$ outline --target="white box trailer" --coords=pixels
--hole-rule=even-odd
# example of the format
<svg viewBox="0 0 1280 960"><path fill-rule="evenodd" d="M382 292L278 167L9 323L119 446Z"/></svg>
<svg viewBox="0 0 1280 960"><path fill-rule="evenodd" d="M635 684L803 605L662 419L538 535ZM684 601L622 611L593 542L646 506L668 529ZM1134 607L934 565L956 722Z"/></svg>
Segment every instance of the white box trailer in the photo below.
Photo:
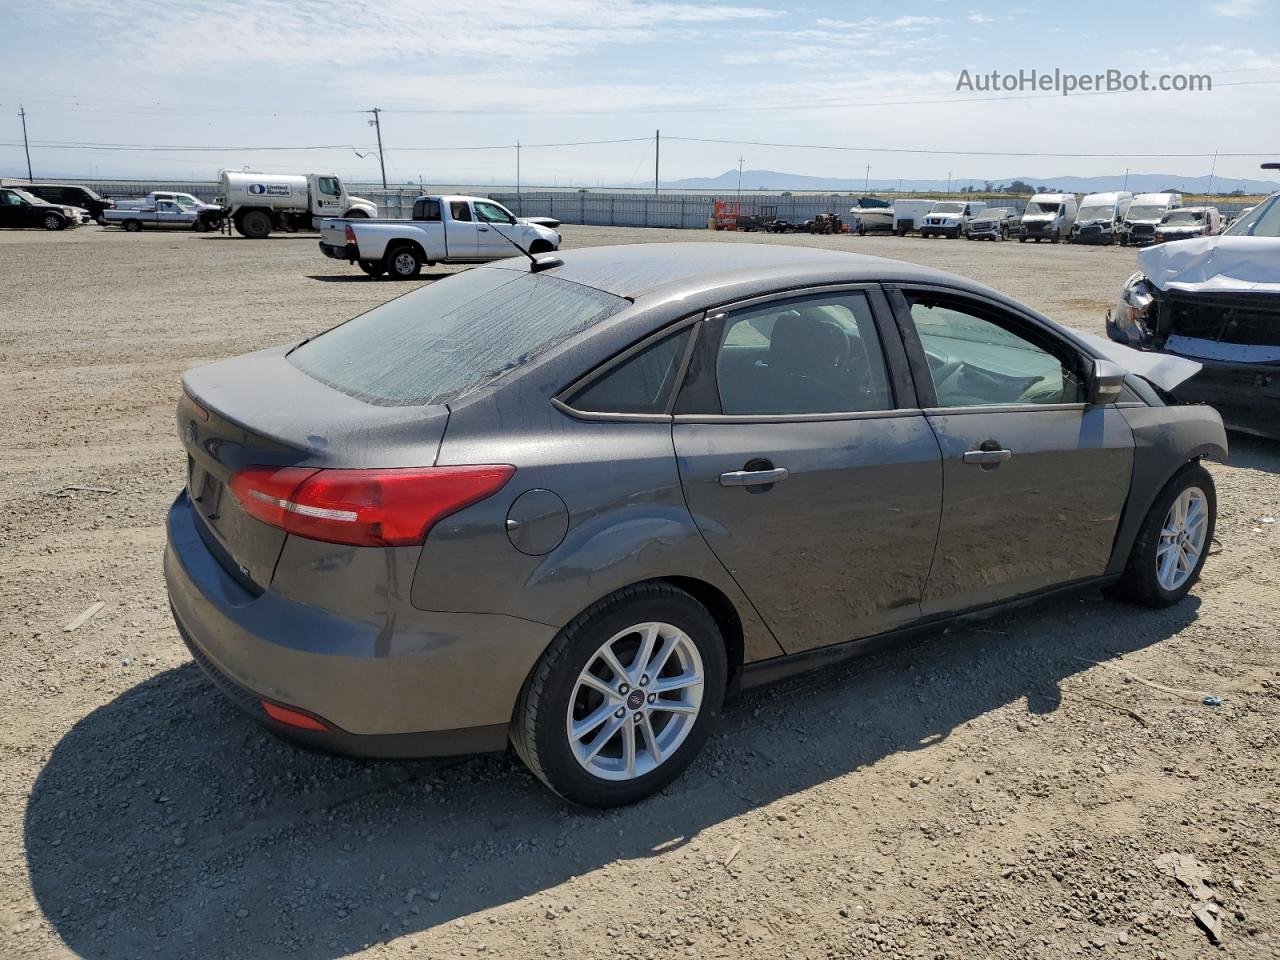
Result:
<svg viewBox="0 0 1280 960"><path fill-rule="evenodd" d="M914 230L918 230L923 223L925 217L932 208L936 201L928 199L900 198L893 201L893 230L900 236L904 236Z"/></svg>
<svg viewBox="0 0 1280 960"><path fill-rule="evenodd" d="M239 234L248 238L265 238L275 229L291 232L317 229L319 220L328 217L373 218L378 216L377 207L371 201L348 194L340 178L331 174L289 175L224 171L220 178L226 213Z"/></svg>

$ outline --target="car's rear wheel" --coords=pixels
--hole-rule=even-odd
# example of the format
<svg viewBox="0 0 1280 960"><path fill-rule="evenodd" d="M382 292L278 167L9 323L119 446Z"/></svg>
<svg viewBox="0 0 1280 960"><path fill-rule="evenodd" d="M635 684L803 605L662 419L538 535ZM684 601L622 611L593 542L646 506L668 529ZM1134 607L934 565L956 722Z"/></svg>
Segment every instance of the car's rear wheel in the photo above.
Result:
<svg viewBox="0 0 1280 960"><path fill-rule="evenodd" d="M359 268L363 272L371 277L377 278L387 271L382 263L377 261L359 260L357 263Z"/></svg>
<svg viewBox="0 0 1280 960"><path fill-rule="evenodd" d="M385 267L390 276L398 280L410 280L415 278L419 275L424 261L415 248L405 244L393 250L386 256Z"/></svg>
<svg viewBox="0 0 1280 960"><path fill-rule="evenodd" d="M565 627L538 661L517 702L511 732L513 747L532 772L557 794L575 803L598 808L630 804L666 786L684 770L701 748L718 720L725 690L727 665L723 638L714 618L690 595L664 582L632 586L598 602Z"/></svg>
<svg viewBox="0 0 1280 960"><path fill-rule="evenodd" d="M63 218L56 214L49 214L45 216L43 223L45 229L51 231L56 231L64 229L66 222Z"/></svg>
<svg viewBox="0 0 1280 960"><path fill-rule="evenodd" d="M140 221L136 220L126 220L122 225L122 229L126 232L140 232L142 229L142 225Z"/></svg>
<svg viewBox="0 0 1280 960"><path fill-rule="evenodd" d="M1165 487L1152 505L1139 531L1123 576L1113 589L1113 593L1135 602L1154 607L1166 607L1182 599L1199 578L1213 538L1216 524L1216 491L1212 477L1204 467L1197 463L1183 469Z"/></svg>

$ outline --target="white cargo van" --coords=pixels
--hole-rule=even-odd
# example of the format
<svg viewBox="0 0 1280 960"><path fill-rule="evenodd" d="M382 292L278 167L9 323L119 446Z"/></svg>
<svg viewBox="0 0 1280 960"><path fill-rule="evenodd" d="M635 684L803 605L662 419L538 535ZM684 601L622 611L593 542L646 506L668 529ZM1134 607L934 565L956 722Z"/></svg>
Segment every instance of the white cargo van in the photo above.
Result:
<svg viewBox="0 0 1280 960"><path fill-rule="evenodd" d="M1122 244L1146 245L1154 242L1156 228L1167 212L1182 206L1182 197L1181 193L1158 193L1142 194L1135 196L1124 218L1120 240Z"/></svg>
<svg viewBox="0 0 1280 960"><path fill-rule="evenodd" d="M1082 199L1070 237L1070 242L1082 244L1114 244L1118 240L1120 227L1133 199L1133 193L1120 191L1089 194Z"/></svg>
<svg viewBox="0 0 1280 960"><path fill-rule="evenodd" d="M1021 220L1019 235L1019 241L1047 239L1055 243L1067 238L1076 219L1078 208L1076 195L1063 193L1039 193L1034 195L1028 203Z"/></svg>

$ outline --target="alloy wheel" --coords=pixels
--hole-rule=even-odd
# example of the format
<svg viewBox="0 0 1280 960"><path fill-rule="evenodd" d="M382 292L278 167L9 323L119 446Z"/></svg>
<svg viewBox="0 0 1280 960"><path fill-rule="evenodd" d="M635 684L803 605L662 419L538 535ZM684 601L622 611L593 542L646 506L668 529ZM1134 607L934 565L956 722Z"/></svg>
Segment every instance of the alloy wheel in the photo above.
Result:
<svg viewBox="0 0 1280 960"><path fill-rule="evenodd" d="M1171 505L1160 532L1156 552L1156 577L1161 587L1168 591L1177 591L1193 575L1204 549L1208 524L1208 502L1205 494L1199 487L1189 486L1181 492Z"/></svg>
<svg viewBox="0 0 1280 960"><path fill-rule="evenodd" d="M703 662L695 643L680 629L666 622L639 623L615 634L590 657L575 683L566 715L566 734L573 754L580 766L595 777L616 781L632 780L651 772L676 752L694 727L701 709L705 679Z"/></svg>
<svg viewBox="0 0 1280 960"><path fill-rule="evenodd" d="M406 250L399 253L393 258L393 266L396 273L400 276L411 276L417 266L417 260L413 253Z"/></svg>

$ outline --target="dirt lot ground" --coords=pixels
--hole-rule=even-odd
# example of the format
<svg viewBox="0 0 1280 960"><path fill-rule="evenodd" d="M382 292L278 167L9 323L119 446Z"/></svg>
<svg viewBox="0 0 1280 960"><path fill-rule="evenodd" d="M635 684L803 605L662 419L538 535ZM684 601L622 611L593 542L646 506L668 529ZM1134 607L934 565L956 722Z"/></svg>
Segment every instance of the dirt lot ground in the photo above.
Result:
<svg viewBox="0 0 1280 960"><path fill-rule="evenodd" d="M170 621L160 569L164 512L184 480L173 415L181 371L193 365L310 334L408 289L320 257L313 236L254 241L199 235L122 235L91 228L64 234L10 232L0 236L0 711L0 956L9 957L507 957L1063 957L1280 957L1280 524L1280 446L1233 436L1231 464L1212 467L1219 488L1221 549L1190 599L1159 613L1088 596L1038 606L886 655L742 697L694 768L664 794L631 809L600 814L562 807L509 756L380 765L311 755L276 742L222 701L191 662ZM871 238L783 238L938 265L986 281L1070 324L1101 333L1103 314L1136 261L1131 250ZM566 227L567 246L669 239L756 243L765 237ZM1220 951L1192 916L1193 893L1219 905ZM98 599L106 608L72 633L63 628Z"/></svg>

